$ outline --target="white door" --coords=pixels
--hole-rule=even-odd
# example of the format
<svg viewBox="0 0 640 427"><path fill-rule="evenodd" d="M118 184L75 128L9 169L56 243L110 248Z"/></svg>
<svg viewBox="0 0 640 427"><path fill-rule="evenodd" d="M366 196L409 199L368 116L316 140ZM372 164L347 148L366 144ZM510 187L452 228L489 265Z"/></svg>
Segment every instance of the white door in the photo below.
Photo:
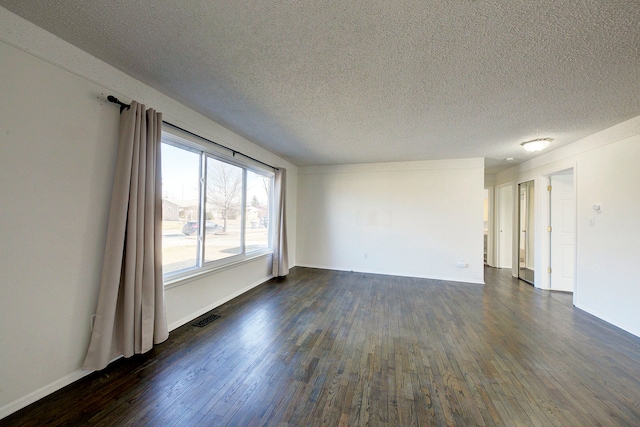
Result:
<svg viewBox="0 0 640 427"><path fill-rule="evenodd" d="M504 186L498 187L498 222L497 226L498 234L498 268L512 268L513 240L513 186L510 184Z"/></svg>
<svg viewBox="0 0 640 427"><path fill-rule="evenodd" d="M551 191L550 196L550 212L551 232L550 236L551 248L551 267L550 288L553 290L574 292L575 225L575 205L573 185L573 171L550 176Z"/></svg>

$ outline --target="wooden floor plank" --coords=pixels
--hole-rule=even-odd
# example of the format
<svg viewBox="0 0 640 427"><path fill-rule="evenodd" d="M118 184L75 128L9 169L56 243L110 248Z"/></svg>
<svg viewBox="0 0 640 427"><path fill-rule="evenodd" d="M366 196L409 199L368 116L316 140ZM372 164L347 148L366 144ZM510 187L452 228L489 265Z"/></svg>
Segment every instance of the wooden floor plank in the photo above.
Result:
<svg viewBox="0 0 640 427"><path fill-rule="evenodd" d="M285 280L272 280L213 310L222 317L203 329L186 325L172 332L169 339L146 354L121 360L1 420L0 426L50 426L73 425L118 426L170 425L201 426L344 426L513 425L541 426L586 425L640 425L640 339L573 307L570 295L538 290L510 276L510 270L485 269L485 285L323 270L296 267Z"/></svg>

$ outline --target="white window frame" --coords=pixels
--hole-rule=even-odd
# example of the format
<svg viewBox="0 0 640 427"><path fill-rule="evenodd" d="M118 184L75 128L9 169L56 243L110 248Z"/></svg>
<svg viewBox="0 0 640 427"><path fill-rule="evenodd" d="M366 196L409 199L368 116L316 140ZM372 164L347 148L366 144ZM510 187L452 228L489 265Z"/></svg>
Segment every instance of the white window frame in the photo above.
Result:
<svg viewBox="0 0 640 427"><path fill-rule="evenodd" d="M200 155L199 186L199 224L206 224L206 206L205 208L207 170L206 165L207 158L211 158L242 168L242 188L240 217L241 221L241 239L240 243L241 253L217 260L204 262L204 250L206 235L206 227L198 227L198 238L196 266L162 274L165 288L169 289L188 282L201 276L224 270L231 267L248 262L260 257L265 257L273 254L274 230L273 224L274 208L274 173L271 169L245 158L230 156L225 149L213 145L192 135L167 126L163 124L161 143L196 153ZM270 179L269 197L268 240L268 247L246 253L246 224L247 180L247 170Z"/></svg>

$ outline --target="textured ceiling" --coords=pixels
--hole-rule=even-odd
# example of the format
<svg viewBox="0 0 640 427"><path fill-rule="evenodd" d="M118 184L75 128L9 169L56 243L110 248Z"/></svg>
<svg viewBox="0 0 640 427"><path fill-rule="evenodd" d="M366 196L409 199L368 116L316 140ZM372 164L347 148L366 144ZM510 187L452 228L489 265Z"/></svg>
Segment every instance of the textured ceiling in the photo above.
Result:
<svg viewBox="0 0 640 427"><path fill-rule="evenodd" d="M446 0L256 1L171 0L160 2L124 0L0 0L4 7L298 165L484 157L490 172L512 164L503 160L509 156L521 161L531 158L518 143L540 137L554 137L551 150L640 114L640 1L630 0L502 0Z"/></svg>

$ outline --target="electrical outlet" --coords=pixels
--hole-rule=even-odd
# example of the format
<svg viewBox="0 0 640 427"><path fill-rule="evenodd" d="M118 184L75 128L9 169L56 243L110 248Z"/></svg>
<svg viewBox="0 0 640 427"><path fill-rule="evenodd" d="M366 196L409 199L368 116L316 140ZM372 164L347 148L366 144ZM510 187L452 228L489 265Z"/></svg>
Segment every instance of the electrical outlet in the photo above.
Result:
<svg viewBox="0 0 640 427"><path fill-rule="evenodd" d="M591 226L595 226L595 218L596 217L592 216L590 218L589 216L588 225Z"/></svg>

